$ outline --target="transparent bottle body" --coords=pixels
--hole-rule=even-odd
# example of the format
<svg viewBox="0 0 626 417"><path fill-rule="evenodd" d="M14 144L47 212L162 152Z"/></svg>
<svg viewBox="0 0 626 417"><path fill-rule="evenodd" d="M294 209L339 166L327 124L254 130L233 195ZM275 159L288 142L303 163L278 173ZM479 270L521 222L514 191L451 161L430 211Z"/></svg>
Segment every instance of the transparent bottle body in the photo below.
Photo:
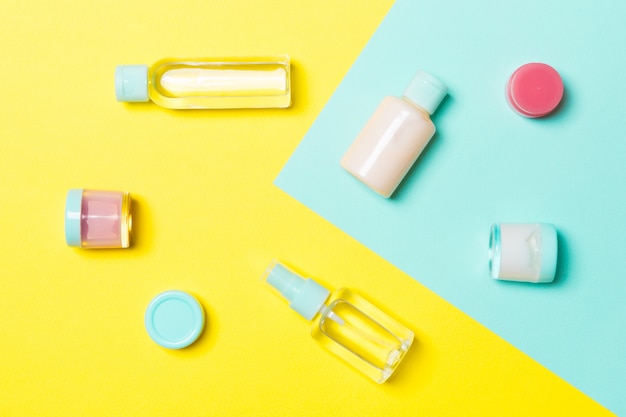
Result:
<svg viewBox="0 0 626 417"><path fill-rule="evenodd" d="M80 220L81 248L127 248L130 244L130 234L132 226L131 207L131 200L129 192L91 190L85 189L82 198Z"/></svg>
<svg viewBox="0 0 626 417"><path fill-rule="evenodd" d="M270 57L233 58L214 58L187 60L165 59L156 63L149 69L148 80L149 94L151 101L163 107L175 109L218 109L241 108L282 108L289 107L291 103L290 66L289 56L272 56Z"/></svg>
<svg viewBox="0 0 626 417"><path fill-rule="evenodd" d="M393 374L413 342L414 336L413 332L361 297L348 289L343 288L335 291L313 321L312 337L323 346L378 383L383 383Z"/></svg>

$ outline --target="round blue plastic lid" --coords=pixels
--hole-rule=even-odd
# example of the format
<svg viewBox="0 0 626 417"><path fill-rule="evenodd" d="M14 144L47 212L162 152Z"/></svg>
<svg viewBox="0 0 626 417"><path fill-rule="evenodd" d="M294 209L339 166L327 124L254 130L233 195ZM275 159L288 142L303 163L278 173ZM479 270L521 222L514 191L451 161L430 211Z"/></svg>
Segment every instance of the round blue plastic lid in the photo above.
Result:
<svg viewBox="0 0 626 417"><path fill-rule="evenodd" d="M160 346L171 349L180 349L188 346L195 342L202 332L204 325L204 313L201 305L195 297L183 291L171 290L162 293L155 297L147 308L145 316L145 326L150 337Z"/></svg>
<svg viewBox="0 0 626 417"><path fill-rule="evenodd" d="M71 189L67 192L65 211L65 235L67 246L81 247L81 214L83 189Z"/></svg>

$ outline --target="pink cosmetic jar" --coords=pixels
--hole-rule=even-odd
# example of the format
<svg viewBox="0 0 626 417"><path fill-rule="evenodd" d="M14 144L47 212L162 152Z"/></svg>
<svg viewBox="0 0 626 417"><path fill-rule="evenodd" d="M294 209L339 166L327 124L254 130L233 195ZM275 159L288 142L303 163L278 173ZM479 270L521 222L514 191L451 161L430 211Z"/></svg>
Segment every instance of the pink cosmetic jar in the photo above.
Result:
<svg viewBox="0 0 626 417"><path fill-rule="evenodd" d="M84 248L129 248L132 227L131 200L129 193L120 191L106 191L83 189L70 189L67 195L65 213L65 232L66 242L68 246Z"/></svg>

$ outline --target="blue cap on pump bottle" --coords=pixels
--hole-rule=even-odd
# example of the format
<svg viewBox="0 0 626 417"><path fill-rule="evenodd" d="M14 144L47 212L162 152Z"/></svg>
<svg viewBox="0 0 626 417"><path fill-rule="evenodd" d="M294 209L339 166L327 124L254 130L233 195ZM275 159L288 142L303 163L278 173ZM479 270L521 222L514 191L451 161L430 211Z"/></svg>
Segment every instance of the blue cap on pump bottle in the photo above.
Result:
<svg viewBox="0 0 626 417"><path fill-rule="evenodd" d="M331 292L310 278L304 278L287 268L279 262L275 261L268 268L263 278L282 295L288 301L291 308L308 320L312 320L322 307Z"/></svg>
<svg viewBox="0 0 626 417"><path fill-rule="evenodd" d="M116 67L115 78L116 97L119 102L149 102L148 81L148 67L145 65L120 65Z"/></svg>

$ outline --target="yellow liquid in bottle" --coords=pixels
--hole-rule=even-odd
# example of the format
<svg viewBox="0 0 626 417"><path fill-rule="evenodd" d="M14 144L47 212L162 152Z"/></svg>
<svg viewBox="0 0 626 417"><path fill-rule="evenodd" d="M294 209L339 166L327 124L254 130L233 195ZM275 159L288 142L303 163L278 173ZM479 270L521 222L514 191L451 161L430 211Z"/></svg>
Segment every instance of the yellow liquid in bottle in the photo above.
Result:
<svg viewBox="0 0 626 417"><path fill-rule="evenodd" d="M272 108L286 108L291 104L290 74L289 57L280 57L247 58L239 59L203 59L192 61L164 60L157 63L150 69L149 82L149 94L152 101L166 108L181 109Z"/></svg>

